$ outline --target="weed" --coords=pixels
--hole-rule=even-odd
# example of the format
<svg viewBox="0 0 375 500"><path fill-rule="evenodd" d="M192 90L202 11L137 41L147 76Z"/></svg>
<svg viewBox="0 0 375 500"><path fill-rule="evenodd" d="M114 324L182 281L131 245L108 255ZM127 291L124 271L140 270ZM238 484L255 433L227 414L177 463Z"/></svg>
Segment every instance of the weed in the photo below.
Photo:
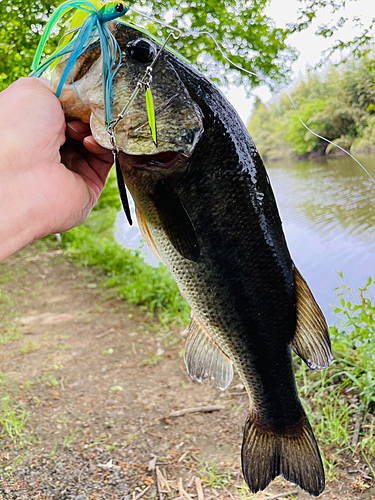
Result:
<svg viewBox="0 0 375 500"><path fill-rule="evenodd" d="M22 461L26 454L28 450L27 448L15 461L12 467L12 471L14 471L18 464Z"/></svg>
<svg viewBox="0 0 375 500"><path fill-rule="evenodd" d="M162 357L162 355L155 355L151 357L143 360L140 363L141 366L148 364L151 365L155 365L161 361Z"/></svg>
<svg viewBox="0 0 375 500"><path fill-rule="evenodd" d="M0 385L5 385L7 382L9 378L7 374L3 372L0 371Z"/></svg>
<svg viewBox="0 0 375 500"><path fill-rule="evenodd" d="M2 409L0 415L0 433L8 435L13 441L15 446L18 440L21 447L30 442L31 438L29 431L25 428L28 417L28 412L19 406L11 406L9 396L2 397Z"/></svg>
<svg viewBox="0 0 375 500"><path fill-rule="evenodd" d="M89 448L93 448L101 444L105 444L108 442L109 438L106 433L102 433L102 434L92 442L87 445L85 445Z"/></svg>
<svg viewBox="0 0 375 500"><path fill-rule="evenodd" d="M57 387L59 386L59 382L56 376L52 375L53 374L45 373L41 378L41 380L45 382L46 384L47 385L51 387Z"/></svg>
<svg viewBox="0 0 375 500"><path fill-rule="evenodd" d="M0 329L0 345L3 345L19 339L23 337L23 331L20 326L13 322L10 318L5 315L0 315L0 318L2 322L2 325Z"/></svg>
<svg viewBox="0 0 375 500"><path fill-rule="evenodd" d="M50 454L50 456L55 456L57 451L58 446L58 442L57 439L54 443L54 447Z"/></svg>
<svg viewBox="0 0 375 500"><path fill-rule="evenodd" d="M103 351L102 355L103 354L104 355L109 355L113 354L114 351L113 348L109 348L108 350Z"/></svg>
<svg viewBox="0 0 375 500"><path fill-rule="evenodd" d="M70 429L67 434L64 438L63 443L63 448L65 448L69 447L71 443L75 440L76 436L77 433L79 429L75 428L77 429Z"/></svg>
<svg viewBox="0 0 375 500"><path fill-rule="evenodd" d="M39 342L35 341L36 342L30 341L25 341L24 346L24 347L13 352L13 355L24 355L35 351L40 349L40 345Z"/></svg>
<svg viewBox="0 0 375 500"><path fill-rule="evenodd" d="M61 351L61 352L72 349L72 346L68 344L62 344L61 342L57 342L57 343L53 345L53 349L55 349L57 351Z"/></svg>
<svg viewBox="0 0 375 500"><path fill-rule="evenodd" d="M325 445L334 444L340 448L353 450L353 440L354 426L349 425L358 417L363 423L358 445L361 450L373 454L375 450L375 442L373 434L375 423L372 414L375 408L375 380L373 376L375 357L375 304L369 290L374 285L374 281L370 277L365 287L359 289L358 294L353 293L341 274L344 283L337 289L339 303L334 310L340 320L330 330L334 359L333 364L327 369L323 371L311 371L300 360L296 360L296 377L299 387L299 391L318 440Z"/></svg>
<svg viewBox="0 0 375 500"><path fill-rule="evenodd" d="M233 401L231 402L234 410L233 415L235 418L241 410L245 404L245 402L244 402L239 405L237 405L235 401Z"/></svg>

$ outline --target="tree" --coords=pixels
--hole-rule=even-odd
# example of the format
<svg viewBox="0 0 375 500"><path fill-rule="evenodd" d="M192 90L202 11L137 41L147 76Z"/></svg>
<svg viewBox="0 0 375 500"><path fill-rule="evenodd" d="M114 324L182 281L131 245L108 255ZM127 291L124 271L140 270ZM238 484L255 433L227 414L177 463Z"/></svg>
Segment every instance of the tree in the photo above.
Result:
<svg viewBox="0 0 375 500"><path fill-rule="evenodd" d="M364 20L359 17L351 20L356 23L356 27L360 28L361 32L351 40L347 42L340 40L333 44L324 54L324 62L335 52L347 49L345 61L352 57L359 58L369 53L374 45L375 29L375 17L371 17L371 12L369 18ZM317 16L318 12L329 7L331 8L332 13L340 12L350 2L355 2L359 0L297 0L303 4L299 12L299 17L297 22L289 25L290 32L301 31L307 28ZM334 23L321 24L315 34L328 38L332 37L335 33L339 33L341 28L350 20L342 16Z"/></svg>
<svg viewBox="0 0 375 500"><path fill-rule="evenodd" d="M35 0L31 1L19 0L0 0L0 90L2 90L18 78L28 75L35 50L40 38L39 34L45 19L49 17L53 10L53 0Z"/></svg>
<svg viewBox="0 0 375 500"><path fill-rule="evenodd" d="M315 133L320 135L346 149L367 151L373 149L375 134L375 105L374 73L369 67L370 57L366 56L358 60L354 60L339 67L332 64L323 71L310 71L307 76L297 81L289 91L298 111L297 116L285 94L280 94L267 104L256 101L249 124L249 130L262 154L272 159L294 154L301 155L313 152L315 154L327 154L336 150L333 146L315 136L304 127L299 118ZM292 151L288 150L287 145L292 146Z"/></svg>
<svg viewBox="0 0 375 500"><path fill-rule="evenodd" d="M150 11L151 15L163 19L166 14L174 17L174 25L182 29L192 31L190 35L176 42L175 47L186 57L211 76L224 82L245 83L248 87L257 85L260 81L258 77L241 73L232 69L211 38L203 35L198 36L198 30L211 32L228 55L235 63L257 73L278 81L285 80L291 63L296 57L295 51L285 43L290 30L277 28L272 20L263 13L269 0L256 0L239 2L235 0L220 1L211 0L187 2L183 0L140 0L139 5L134 6L140 10ZM43 26L53 10L53 6L59 3L52 0L0 0L0 91L16 79L29 73L32 60ZM47 52L55 48L57 37L47 48ZM157 32L156 27L148 22L148 27Z"/></svg>

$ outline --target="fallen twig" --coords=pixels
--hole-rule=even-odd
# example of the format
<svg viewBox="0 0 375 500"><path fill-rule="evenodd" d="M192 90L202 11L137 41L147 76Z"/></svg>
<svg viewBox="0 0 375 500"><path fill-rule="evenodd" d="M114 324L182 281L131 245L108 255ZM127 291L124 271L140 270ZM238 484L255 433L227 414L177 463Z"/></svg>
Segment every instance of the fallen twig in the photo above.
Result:
<svg viewBox="0 0 375 500"><path fill-rule="evenodd" d="M198 497L198 500L204 500L204 494L202 486L201 480L199 477L195 477L195 481L196 489Z"/></svg>
<svg viewBox="0 0 375 500"><path fill-rule="evenodd" d="M207 406L198 407L192 408L187 408L180 410L174 411L169 414L168 417L176 417L191 413L200 412L210 412L224 410L226 406L220 405L209 405Z"/></svg>
<svg viewBox="0 0 375 500"><path fill-rule="evenodd" d="M182 479L181 476L178 480L178 483L179 495L187 500L192 500L191 496L185 491L183 487Z"/></svg>
<svg viewBox="0 0 375 500"><path fill-rule="evenodd" d="M90 464L86 463L81 469L78 476L78 484L81 480L81 476L83 472L88 466Z"/></svg>
<svg viewBox="0 0 375 500"><path fill-rule="evenodd" d="M157 479L159 480L161 488L167 490L167 492L171 492L171 490L167 480L163 475L160 470L158 466L155 467L155 468Z"/></svg>
<svg viewBox="0 0 375 500"><path fill-rule="evenodd" d="M187 455L188 455L189 451L185 451L187 452L183 453L183 455L180 455L182 456L178 459L178 463L182 462Z"/></svg>
<svg viewBox="0 0 375 500"><path fill-rule="evenodd" d="M231 492L223 485L224 490L227 492L231 499L231 500L235 500L235 499Z"/></svg>
<svg viewBox="0 0 375 500"><path fill-rule="evenodd" d="M101 333L97 335L96 334L96 339L100 339L111 333L115 331L115 329L113 328L111 328L107 330L102 333Z"/></svg>
<svg viewBox="0 0 375 500"><path fill-rule="evenodd" d="M138 500L145 495L145 494L151 487L151 485L148 486L136 496L135 497L135 492L133 492L133 496L134 500Z"/></svg>
<svg viewBox="0 0 375 500"><path fill-rule="evenodd" d="M355 423L355 427L352 439L352 447L355 448L356 448L359 440L359 436L361 427L362 421L363 418L361 413L358 413L356 417Z"/></svg>
<svg viewBox="0 0 375 500"><path fill-rule="evenodd" d="M159 497L159 500L163 500L163 495L159 479L156 472L156 481L157 489Z"/></svg>
<svg viewBox="0 0 375 500"><path fill-rule="evenodd" d="M156 456L149 462L148 467L148 471L152 472L154 471L156 466L157 456Z"/></svg>

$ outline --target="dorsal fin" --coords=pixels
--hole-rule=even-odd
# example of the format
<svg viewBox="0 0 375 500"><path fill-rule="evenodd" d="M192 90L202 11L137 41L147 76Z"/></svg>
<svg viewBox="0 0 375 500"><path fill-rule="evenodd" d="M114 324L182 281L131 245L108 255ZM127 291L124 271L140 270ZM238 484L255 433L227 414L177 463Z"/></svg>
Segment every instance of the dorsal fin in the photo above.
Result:
<svg viewBox="0 0 375 500"><path fill-rule="evenodd" d="M313 297L312 293L296 267L294 267L294 275L296 290L296 309L297 317L295 334L291 342L291 345L295 353L302 358L311 369L322 369L328 367L331 363L333 358L328 328L323 313Z"/></svg>
<svg viewBox="0 0 375 500"><path fill-rule="evenodd" d="M136 214L138 222L139 227L142 235L151 251L155 257L161 261L162 261L162 259L153 238L148 227L147 221L146 220L143 214L138 208L136 205Z"/></svg>
<svg viewBox="0 0 375 500"><path fill-rule="evenodd" d="M214 381L216 386L222 390L226 390L233 378L233 366L230 359L220 348L199 320L194 315L192 321L189 327L189 335L185 347L185 352L184 359L188 372L192 379L202 382L203 379L208 378Z"/></svg>

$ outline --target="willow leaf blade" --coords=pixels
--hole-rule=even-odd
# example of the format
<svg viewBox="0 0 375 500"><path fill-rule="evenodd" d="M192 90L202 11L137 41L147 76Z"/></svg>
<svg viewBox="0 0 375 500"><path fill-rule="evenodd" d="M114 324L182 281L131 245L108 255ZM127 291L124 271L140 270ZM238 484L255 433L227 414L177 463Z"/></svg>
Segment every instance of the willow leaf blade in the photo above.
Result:
<svg viewBox="0 0 375 500"><path fill-rule="evenodd" d="M148 119L151 132L152 139L155 145L156 147L157 145L157 132L156 123L155 110L153 102L153 99L150 87L148 86L146 90L146 103Z"/></svg>

